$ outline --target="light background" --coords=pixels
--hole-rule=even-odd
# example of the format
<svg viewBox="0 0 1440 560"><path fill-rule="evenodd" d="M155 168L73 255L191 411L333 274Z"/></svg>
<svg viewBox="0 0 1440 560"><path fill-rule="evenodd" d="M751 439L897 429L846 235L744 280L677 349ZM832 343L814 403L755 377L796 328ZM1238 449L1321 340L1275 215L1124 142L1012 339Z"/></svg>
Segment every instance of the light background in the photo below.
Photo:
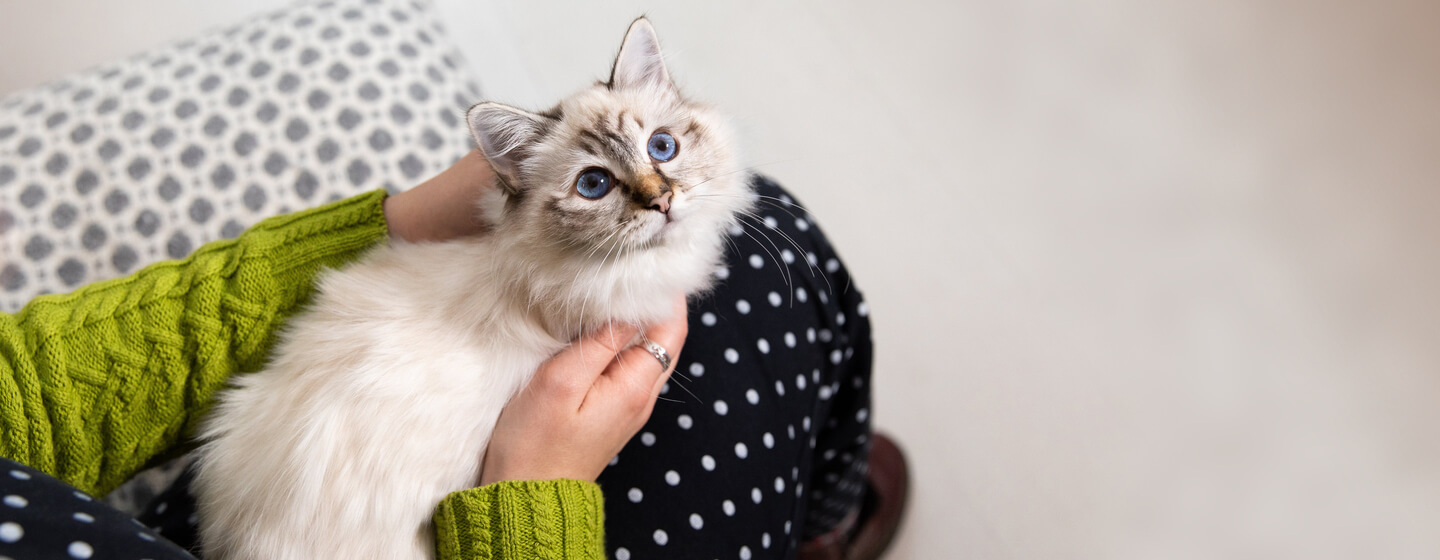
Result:
<svg viewBox="0 0 1440 560"><path fill-rule="evenodd" d="M904 443L914 465L914 502L894 558L1440 558L1440 140L1440 3L1429 1L1156 0L887 2L516 2L435 0L488 97L538 109L604 75L627 23L642 12L651 15L681 86L734 114L751 164L785 184L818 214L870 300L877 344L875 422ZM0 0L0 94L285 5L283 0Z"/></svg>

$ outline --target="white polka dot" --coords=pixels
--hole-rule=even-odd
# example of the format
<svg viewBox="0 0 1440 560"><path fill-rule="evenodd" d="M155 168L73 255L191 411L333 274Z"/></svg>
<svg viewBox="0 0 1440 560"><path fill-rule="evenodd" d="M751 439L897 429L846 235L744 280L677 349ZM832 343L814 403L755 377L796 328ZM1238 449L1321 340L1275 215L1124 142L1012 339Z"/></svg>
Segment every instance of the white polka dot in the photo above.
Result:
<svg viewBox="0 0 1440 560"><path fill-rule="evenodd" d="M797 218L795 221L795 226L801 231L807 231L809 228L809 223L803 218Z"/></svg>
<svg viewBox="0 0 1440 560"><path fill-rule="evenodd" d="M754 388L746 390L746 398L749 403L753 405L758 404L760 399L759 394Z"/></svg>
<svg viewBox="0 0 1440 560"><path fill-rule="evenodd" d="M751 305L747 300L743 299L737 300L735 305L738 312L742 314L748 314L751 310Z"/></svg>
<svg viewBox="0 0 1440 560"><path fill-rule="evenodd" d="M820 381L821 374L820 370L817 368L812 371L812 377L811 375L813 381L818 384Z"/></svg>
<svg viewBox="0 0 1440 560"><path fill-rule="evenodd" d="M842 352L839 350L833 350L830 355L830 359L833 364L839 364L842 360Z"/></svg>
<svg viewBox="0 0 1440 560"><path fill-rule="evenodd" d="M780 295L773 291L768 294L767 299L771 305L777 307L781 305L783 301Z"/></svg>
<svg viewBox="0 0 1440 560"><path fill-rule="evenodd" d="M191 513L193 514L188 515L186 519L187 524L193 526L198 525L198 515L195 513Z"/></svg>
<svg viewBox="0 0 1440 560"><path fill-rule="evenodd" d="M759 269L763 267L764 263L764 259L757 254L752 254L749 258L749 263L752 268Z"/></svg>
<svg viewBox="0 0 1440 560"><path fill-rule="evenodd" d="M737 457L744 459L748 456L748 448L743 442L735 444L734 451Z"/></svg>
<svg viewBox="0 0 1440 560"><path fill-rule="evenodd" d="M817 292L819 299L822 303L829 304L827 293L823 291Z"/></svg>
<svg viewBox="0 0 1440 560"><path fill-rule="evenodd" d="M668 543L668 535L665 531L661 529L657 529L653 534L654 542L658 545L663 546Z"/></svg>
<svg viewBox="0 0 1440 560"><path fill-rule="evenodd" d="M797 345L797 340L794 334L790 332L786 332L784 335L784 342L787 347L793 348Z"/></svg>
<svg viewBox="0 0 1440 560"><path fill-rule="evenodd" d="M670 470L665 473L664 477L667 483L672 486L677 486L680 482L680 476L678 472L674 470Z"/></svg>
<svg viewBox="0 0 1440 560"><path fill-rule="evenodd" d="M864 381L861 377L856 377L852 379L852 386L856 388L862 387Z"/></svg>
<svg viewBox="0 0 1440 560"><path fill-rule="evenodd" d="M653 433L647 432L641 433L641 443L646 446L653 446L656 441L656 437Z"/></svg>
<svg viewBox="0 0 1440 560"><path fill-rule="evenodd" d="M861 423L865 422L868 417L868 409L862 408L856 412L856 421Z"/></svg>
<svg viewBox="0 0 1440 560"><path fill-rule="evenodd" d="M25 508L28 504L28 500L21 496L11 494L13 495L6 495L3 499L3 503L7 506L14 508Z"/></svg>
<svg viewBox="0 0 1440 560"><path fill-rule="evenodd" d="M693 420L691 416L685 414L681 414L681 415L677 417L677 423L681 428L686 430L690 429L693 425Z"/></svg>
<svg viewBox="0 0 1440 560"><path fill-rule="evenodd" d="M833 333L828 329L821 329L819 332L819 337L820 341L824 343L828 343L832 341L833 337Z"/></svg>
<svg viewBox="0 0 1440 560"><path fill-rule="evenodd" d="M785 392L784 385L782 381L777 380L775 383L775 389L778 395L784 396Z"/></svg>
<svg viewBox="0 0 1440 560"><path fill-rule="evenodd" d="M0 525L0 542L11 543L16 542L22 538L24 534L24 530L19 524L12 522L6 522Z"/></svg>
<svg viewBox="0 0 1440 560"><path fill-rule="evenodd" d="M668 394L670 390L670 384L671 383L667 382L663 384L659 394L664 395Z"/></svg>
<svg viewBox="0 0 1440 560"><path fill-rule="evenodd" d="M762 354L768 354L770 350L770 346L768 342L765 338L759 338L757 341L757 347Z"/></svg>
<svg viewBox="0 0 1440 560"><path fill-rule="evenodd" d="M861 301L857 306L856 310L858 315L862 317L867 317L869 313L869 308L867 302Z"/></svg>
<svg viewBox="0 0 1440 560"><path fill-rule="evenodd" d="M808 328L806 333L806 337L808 342L813 343L816 341L816 331L812 328Z"/></svg>
<svg viewBox="0 0 1440 560"><path fill-rule="evenodd" d="M768 215L763 218L763 222L768 228L773 229L778 228L778 223L774 217Z"/></svg>
<svg viewBox="0 0 1440 560"><path fill-rule="evenodd" d="M633 503L640 503L643 499L643 492L638 488L631 488L627 493L628 499Z"/></svg>
<svg viewBox="0 0 1440 560"><path fill-rule="evenodd" d="M697 363L692 363L689 367L689 373L693 376L698 377L702 377L705 372L705 368L702 363L695 362Z"/></svg>
<svg viewBox="0 0 1440 560"><path fill-rule="evenodd" d="M792 467L792 480L798 480L799 472L799 471L798 467Z"/></svg>
<svg viewBox="0 0 1440 560"><path fill-rule="evenodd" d="M834 458L837 453L835 450L831 449L827 450L822 454L823 460L828 461Z"/></svg>
<svg viewBox="0 0 1440 560"><path fill-rule="evenodd" d="M756 504L760 504L763 499L763 494L759 488L752 488L751 497L752 501Z"/></svg>
<svg viewBox="0 0 1440 560"><path fill-rule="evenodd" d="M783 249L781 252L781 257L783 261L787 264L793 264L795 260L795 254L788 249Z"/></svg>
<svg viewBox="0 0 1440 560"><path fill-rule="evenodd" d="M776 477L774 481L774 487L776 493L782 493L785 488L785 483L782 477Z"/></svg>
<svg viewBox="0 0 1440 560"><path fill-rule="evenodd" d="M701 317L702 324L706 326L714 326L716 323L716 316L711 312L704 312Z"/></svg>
<svg viewBox="0 0 1440 560"><path fill-rule="evenodd" d="M14 478L20 480L29 480L33 477L28 473L17 469L18 470L10 470L9 475Z"/></svg>
<svg viewBox="0 0 1440 560"><path fill-rule="evenodd" d="M80 499L83 501L91 501L94 499L82 492L78 491L74 491L73 494L76 498Z"/></svg>
<svg viewBox="0 0 1440 560"><path fill-rule="evenodd" d="M727 232L732 236L739 236L744 234L744 230L742 226L738 224L732 224L727 228Z"/></svg>
<svg viewBox="0 0 1440 560"><path fill-rule="evenodd" d="M697 513L692 513L689 517L690 524L694 530L698 530L702 529L704 525L703 518Z"/></svg>
<svg viewBox="0 0 1440 560"><path fill-rule="evenodd" d="M735 505L732 501L727 499L723 501L722 505L722 509L726 516L734 516L736 509Z"/></svg>
<svg viewBox="0 0 1440 560"><path fill-rule="evenodd" d="M738 351L732 348L727 348L724 352L725 360L733 364L738 363L739 356Z"/></svg>
<svg viewBox="0 0 1440 560"><path fill-rule="evenodd" d="M836 320L837 324L843 326L846 322L846 315L842 312L837 312L836 316Z"/></svg>
<svg viewBox="0 0 1440 560"><path fill-rule="evenodd" d="M787 195L781 194L779 197L780 201L787 205L795 206L794 205L793 199Z"/></svg>
<svg viewBox="0 0 1440 560"><path fill-rule="evenodd" d="M806 255L807 262L808 262L812 265L818 265L818 259L814 252L807 252Z"/></svg>
<svg viewBox="0 0 1440 560"><path fill-rule="evenodd" d="M765 432L762 437L763 443L767 449L774 448L775 440L773 436L770 432Z"/></svg>
<svg viewBox="0 0 1440 560"><path fill-rule="evenodd" d="M792 522L787 520L785 523L784 527L784 531L787 535L791 533L792 523Z"/></svg>
<svg viewBox="0 0 1440 560"><path fill-rule="evenodd" d="M168 502L162 502L157 505L155 510L157 514L163 514L168 508Z"/></svg>
<svg viewBox="0 0 1440 560"><path fill-rule="evenodd" d="M716 413L722 416L728 414L728 405L725 401L721 400L714 401L714 409Z"/></svg>
<svg viewBox="0 0 1440 560"><path fill-rule="evenodd" d="M794 425L790 423L787 428L789 439L794 440L796 437L796 433Z"/></svg>
<svg viewBox="0 0 1440 560"><path fill-rule="evenodd" d="M619 462L619 455L618 454L612 458L607 465L611 466L616 466Z"/></svg>
<svg viewBox="0 0 1440 560"><path fill-rule="evenodd" d="M808 432L811 427L811 419L809 416L805 416L802 420L802 427L804 431Z"/></svg>
<svg viewBox="0 0 1440 560"><path fill-rule="evenodd" d="M748 546L742 546L739 552L739 556L740 560L751 560L752 556L751 551Z"/></svg>
<svg viewBox="0 0 1440 560"><path fill-rule="evenodd" d="M631 556L630 552L627 548L621 547L616 549L615 554L616 560L630 560Z"/></svg>
<svg viewBox="0 0 1440 560"><path fill-rule="evenodd" d="M772 541L770 534L767 532L762 534L762 547L766 549L770 548Z"/></svg>
<svg viewBox="0 0 1440 560"><path fill-rule="evenodd" d="M93 554L93 548L87 543L83 541L74 541L68 546L67 551L70 557L78 559L83 559L90 558Z"/></svg>
<svg viewBox="0 0 1440 560"><path fill-rule="evenodd" d="M72 514L72 518L77 521L84 523L90 523L94 522L94 517L88 513L80 512Z"/></svg>
<svg viewBox="0 0 1440 560"><path fill-rule="evenodd" d="M818 395L821 400L828 400L832 395L832 391L831 387L827 386L820 386L818 391Z"/></svg>
<svg viewBox="0 0 1440 560"><path fill-rule="evenodd" d="M806 377L802 374L796 376L796 382L795 382L797 389L804 391L807 385Z"/></svg>
<svg viewBox="0 0 1440 560"><path fill-rule="evenodd" d="M802 287L797 287L795 290L795 297L798 302L804 303L808 301L808 292Z"/></svg>
<svg viewBox="0 0 1440 560"><path fill-rule="evenodd" d="M837 259L831 258L826 261L825 266L826 271L832 273L836 272L840 268L840 264Z"/></svg>
<svg viewBox="0 0 1440 560"><path fill-rule="evenodd" d="M730 275L730 271L728 267L722 267L716 268L715 275L718 279L723 280L727 279Z"/></svg>
<svg viewBox="0 0 1440 560"><path fill-rule="evenodd" d="M707 454L701 458L702 467L707 471L713 471L716 467L716 463L715 459L711 456Z"/></svg>

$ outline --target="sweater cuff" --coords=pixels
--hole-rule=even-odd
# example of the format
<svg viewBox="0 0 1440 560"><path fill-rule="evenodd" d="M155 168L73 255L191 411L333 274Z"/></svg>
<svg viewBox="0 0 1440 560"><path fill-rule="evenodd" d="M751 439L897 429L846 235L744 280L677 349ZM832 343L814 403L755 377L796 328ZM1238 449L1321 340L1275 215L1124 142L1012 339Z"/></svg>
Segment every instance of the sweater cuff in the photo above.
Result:
<svg viewBox="0 0 1440 560"><path fill-rule="evenodd" d="M437 556L441 560L475 559L604 559L603 528L604 520L602 492L596 483L566 479L544 481L508 481L451 493L440 504L434 516Z"/></svg>

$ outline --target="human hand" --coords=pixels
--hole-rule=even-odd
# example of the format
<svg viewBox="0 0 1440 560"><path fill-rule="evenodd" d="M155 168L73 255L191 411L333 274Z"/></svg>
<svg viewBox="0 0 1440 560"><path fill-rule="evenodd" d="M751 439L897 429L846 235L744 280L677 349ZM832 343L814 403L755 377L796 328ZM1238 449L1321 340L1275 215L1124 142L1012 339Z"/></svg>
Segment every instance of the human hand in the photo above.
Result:
<svg viewBox="0 0 1440 560"><path fill-rule="evenodd" d="M480 482L482 486L505 480L548 480L561 478L594 481L609 462L648 420L661 389L676 365L688 330L684 296L675 298L673 317L644 331L647 337L667 350L672 357L670 369L662 371L658 360L642 347L625 348L638 333L635 326L615 324L582 338L541 366L530 383L505 407L497 423L486 454Z"/></svg>
<svg viewBox="0 0 1440 560"><path fill-rule="evenodd" d="M479 218L479 201L484 195L497 189L495 174L488 160L477 150L472 150L449 168L413 188L386 198L383 208L391 235L410 242L441 241L483 233L487 227Z"/></svg>

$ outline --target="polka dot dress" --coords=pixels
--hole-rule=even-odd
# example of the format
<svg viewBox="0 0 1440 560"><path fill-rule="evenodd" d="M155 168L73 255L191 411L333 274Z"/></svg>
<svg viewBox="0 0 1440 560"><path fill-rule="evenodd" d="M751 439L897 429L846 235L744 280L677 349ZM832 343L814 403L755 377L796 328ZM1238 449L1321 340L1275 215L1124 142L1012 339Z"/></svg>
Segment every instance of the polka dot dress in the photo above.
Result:
<svg viewBox="0 0 1440 560"><path fill-rule="evenodd" d="M41 558L50 559L127 558L178 559L192 558L184 550L157 535L152 529L68 485L45 474L0 457L0 558L22 559Z"/></svg>
<svg viewBox="0 0 1440 560"><path fill-rule="evenodd" d="M689 336L676 371L648 423L598 479L606 496L607 541L612 557L618 560L664 558L794 558L799 542L828 531L861 506L870 433L869 390L871 355L868 308L813 219L776 184L759 177L753 184L762 201L744 228L730 231L726 266L716 272L721 281L712 294L691 306Z"/></svg>

